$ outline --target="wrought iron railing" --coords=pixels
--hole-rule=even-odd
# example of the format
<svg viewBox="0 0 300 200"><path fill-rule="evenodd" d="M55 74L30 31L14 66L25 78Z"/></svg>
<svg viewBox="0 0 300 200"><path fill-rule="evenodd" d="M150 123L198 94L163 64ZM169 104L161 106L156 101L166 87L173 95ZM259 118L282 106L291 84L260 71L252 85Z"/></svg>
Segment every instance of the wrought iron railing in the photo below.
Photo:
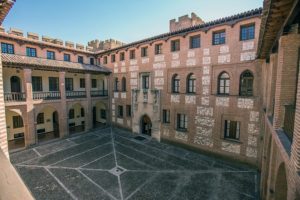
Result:
<svg viewBox="0 0 300 200"><path fill-rule="evenodd" d="M295 105L285 105L285 111L284 122L283 129L286 134L291 141L293 138L294 125L295 117Z"/></svg>
<svg viewBox="0 0 300 200"><path fill-rule="evenodd" d="M91 97L97 97L108 96L108 90L98 90L94 91L91 91Z"/></svg>
<svg viewBox="0 0 300 200"><path fill-rule="evenodd" d="M36 100L40 99L45 100L51 100L60 99L61 97L61 96L60 92L56 92L52 91L54 92L33 92L33 99Z"/></svg>
<svg viewBox="0 0 300 200"><path fill-rule="evenodd" d="M25 93L17 92L12 92L8 93L4 93L4 97L5 101L10 102L15 102L26 101L26 95Z"/></svg>
<svg viewBox="0 0 300 200"><path fill-rule="evenodd" d="M66 97L67 99L78 98L86 98L86 91L66 91Z"/></svg>

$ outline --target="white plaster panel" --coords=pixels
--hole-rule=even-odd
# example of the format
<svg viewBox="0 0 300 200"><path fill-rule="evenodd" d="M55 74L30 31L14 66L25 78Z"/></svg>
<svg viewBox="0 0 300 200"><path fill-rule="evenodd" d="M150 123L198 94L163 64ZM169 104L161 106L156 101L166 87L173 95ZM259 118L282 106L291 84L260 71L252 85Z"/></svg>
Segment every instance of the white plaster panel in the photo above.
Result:
<svg viewBox="0 0 300 200"><path fill-rule="evenodd" d="M188 51L187 57L190 58L196 57L195 56L195 51L189 50L191 51Z"/></svg>
<svg viewBox="0 0 300 200"><path fill-rule="evenodd" d="M172 53L172 59L175 60L179 59L179 53Z"/></svg>
<svg viewBox="0 0 300 200"><path fill-rule="evenodd" d="M222 142L222 147L221 147L223 151L226 151L232 153L240 154L240 144L235 144L227 142Z"/></svg>
<svg viewBox="0 0 300 200"><path fill-rule="evenodd" d="M227 97L217 97L216 100L216 106L220 106L227 107L229 106L229 98Z"/></svg>
<svg viewBox="0 0 300 200"><path fill-rule="evenodd" d="M255 60L256 54L256 52L243 52L242 54L241 52L240 61L246 61Z"/></svg>
<svg viewBox="0 0 300 200"><path fill-rule="evenodd" d="M116 64L115 62L114 67L117 68L118 66L117 62Z"/></svg>
<svg viewBox="0 0 300 200"><path fill-rule="evenodd" d="M137 86L138 82L137 79L130 79L130 85L133 86L133 85Z"/></svg>
<svg viewBox="0 0 300 200"><path fill-rule="evenodd" d="M126 72L126 67L121 67L121 72L124 73Z"/></svg>
<svg viewBox="0 0 300 200"><path fill-rule="evenodd" d="M171 95L171 102L174 103L180 103L180 95L173 95L175 94Z"/></svg>
<svg viewBox="0 0 300 200"><path fill-rule="evenodd" d="M196 104L196 96L186 95L185 98L185 103L188 104Z"/></svg>
<svg viewBox="0 0 300 200"><path fill-rule="evenodd" d="M130 72L134 71L138 71L139 69L139 67L135 65L134 66L130 66L129 69Z"/></svg>
<svg viewBox="0 0 300 200"><path fill-rule="evenodd" d="M201 97L201 105L209 106L209 97Z"/></svg>
<svg viewBox="0 0 300 200"><path fill-rule="evenodd" d="M112 110L115 110L115 105L112 105Z"/></svg>
<svg viewBox="0 0 300 200"><path fill-rule="evenodd" d="M163 135L169 137L170 133L169 135L169 129L164 129L163 131Z"/></svg>
<svg viewBox="0 0 300 200"><path fill-rule="evenodd" d="M253 146L256 147L257 145L257 137L252 135L249 135L248 138L248 144L249 146Z"/></svg>
<svg viewBox="0 0 300 200"><path fill-rule="evenodd" d="M159 86L164 85L164 78L155 78L154 80L154 84L155 86Z"/></svg>
<svg viewBox="0 0 300 200"><path fill-rule="evenodd" d="M118 92L114 92L114 98L119 98L119 93Z"/></svg>
<svg viewBox="0 0 300 200"><path fill-rule="evenodd" d="M252 109L254 104L254 100L252 99L242 98L238 98L238 103L237 107L239 108Z"/></svg>
<svg viewBox="0 0 300 200"><path fill-rule="evenodd" d="M126 92L122 92L121 94L121 98L124 99L126 99Z"/></svg>
<svg viewBox="0 0 300 200"><path fill-rule="evenodd" d="M195 135L194 139L194 143L197 144L204 146L213 147L213 142L212 138L209 138L198 135Z"/></svg>
<svg viewBox="0 0 300 200"><path fill-rule="evenodd" d="M257 158L257 149L252 147L247 147L246 152L246 156L249 157L253 158Z"/></svg>
<svg viewBox="0 0 300 200"><path fill-rule="evenodd" d="M205 95L209 95L209 86L203 86L202 89L202 94Z"/></svg>
<svg viewBox="0 0 300 200"><path fill-rule="evenodd" d="M203 51L203 56L209 56L210 54L210 49L208 48L204 48Z"/></svg>
<svg viewBox="0 0 300 200"><path fill-rule="evenodd" d="M189 59L186 61L186 65L189 66L195 66L196 64L196 59Z"/></svg>
<svg viewBox="0 0 300 200"><path fill-rule="evenodd" d="M213 118L200 116L196 116L195 119L195 124L201 126L213 127L215 122L215 120Z"/></svg>
<svg viewBox="0 0 300 200"><path fill-rule="evenodd" d="M142 58L142 64L150 63L149 62L149 58Z"/></svg>
<svg viewBox="0 0 300 200"><path fill-rule="evenodd" d="M203 75L209 75L210 71L210 67L208 66L203 66Z"/></svg>
<svg viewBox="0 0 300 200"><path fill-rule="evenodd" d="M229 51L229 46L228 45L224 45L220 47L219 53L222 54L230 52Z"/></svg>
<svg viewBox="0 0 300 200"><path fill-rule="evenodd" d="M202 84L203 86L207 86L210 85L210 76L202 76Z"/></svg>
<svg viewBox="0 0 300 200"><path fill-rule="evenodd" d="M115 68L114 71L114 73L118 73L118 68Z"/></svg>
<svg viewBox="0 0 300 200"><path fill-rule="evenodd" d="M172 60L171 67L176 68L174 67L179 67L180 65L180 61L178 60L174 60L173 62Z"/></svg>
<svg viewBox="0 0 300 200"><path fill-rule="evenodd" d="M204 57L202 58L202 62L205 66L207 64L211 64L211 57Z"/></svg>
<svg viewBox="0 0 300 200"><path fill-rule="evenodd" d="M125 62L121 62L121 66L124 67L125 66Z"/></svg>
<svg viewBox="0 0 300 200"><path fill-rule="evenodd" d="M137 65L137 60L135 58L134 60L130 60L130 65Z"/></svg>
<svg viewBox="0 0 300 200"><path fill-rule="evenodd" d="M117 118L117 123L122 124L124 123L124 120L121 118Z"/></svg>
<svg viewBox="0 0 300 200"><path fill-rule="evenodd" d="M222 63L221 64L225 63L229 63L230 62L230 58L231 58L230 54L225 54L227 55L219 55L218 58L218 63Z"/></svg>
<svg viewBox="0 0 300 200"><path fill-rule="evenodd" d="M154 71L155 73L155 77L163 77L164 75L164 71L162 70L156 70Z"/></svg>
<svg viewBox="0 0 300 200"><path fill-rule="evenodd" d="M165 60L165 59L164 55L157 55L154 57L154 61L157 62L161 62Z"/></svg>
<svg viewBox="0 0 300 200"><path fill-rule="evenodd" d="M252 50L254 49L254 41L250 41L246 42L243 42L242 47L242 49L243 51Z"/></svg>
<svg viewBox="0 0 300 200"><path fill-rule="evenodd" d="M113 97L112 99L112 104L116 103L115 102L115 99Z"/></svg>
<svg viewBox="0 0 300 200"><path fill-rule="evenodd" d="M248 124L248 132L249 134L258 135L259 133L259 129L256 124Z"/></svg>
<svg viewBox="0 0 300 200"><path fill-rule="evenodd" d="M112 116L114 120L115 118L115 112L116 111L112 110Z"/></svg>
<svg viewBox="0 0 300 200"><path fill-rule="evenodd" d="M202 136L208 137L212 137L212 129L210 126L209 128L203 127L196 127L196 134Z"/></svg>
<svg viewBox="0 0 300 200"><path fill-rule="evenodd" d="M158 63L154 63L153 66L154 69L159 69L166 68L166 63L164 62L160 62Z"/></svg>
<svg viewBox="0 0 300 200"><path fill-rule="evenodd" d="M188 140L188 136L186 132L182 132L176 131L175 134L175 138L180 140L187 141Z"/></svg>
<svg viewBox="0 0 300 200"><path fill-rule="evenodd" d="M137 78L137 72L132 72L130 73L131 77L132 78Z"/></svg>
<svg viewBox="0 0 300 200"><path fill-rule="evenodd" d="M198 115L212 117L213 115L213 108L211 107L206 107L198 106L197 109L197 113Z"/></svg>
<svg viewBox="0 0 300 200"><path fill-rule="evenodd" d="M255 111L250 111L250 122L258 122L259 120L259 112Z"/></svg>

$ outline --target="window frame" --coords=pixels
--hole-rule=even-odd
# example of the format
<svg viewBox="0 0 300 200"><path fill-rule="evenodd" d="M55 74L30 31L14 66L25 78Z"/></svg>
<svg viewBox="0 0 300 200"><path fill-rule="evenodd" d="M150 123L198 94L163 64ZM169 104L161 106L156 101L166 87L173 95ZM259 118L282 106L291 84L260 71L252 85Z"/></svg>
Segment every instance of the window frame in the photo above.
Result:
<svg viewBox="0 0 300 200"><path fill-rule="evenodd" d="M36 48L30 47L26 47L26 56L29 57L37 57L37 52Z"/></svg>
<svg viewBox="0 0 300 200"><path fill-rule="evenodd" d="M218 77L218 95L229 95L230 93L230 78L229 74L225 71L224 71L220 73ZM224 74L226 74L229 76L225 78L220 77ZM226 88L228 88L228 92L225 91L227 91ZM223 82L225 83L222 83Z"/></svg>
<svg viewBox="0 0 300 200"><path fill-rule="evenodd" d="M77 58L79 59L77 59L78 63L84 64L84 57L79 55L78 56Z"/></svg>
<svg viewBox="0 0 300 200"><path fill-rule="evenodd" d="M214 31L212 34L212 45L219 45L226 44L226 30L224 29L222 30ZM216 40L215 36L218 35L219 35L218 40ZM224 37L220 34L224 33ZM224 38L224 41L223 39L221 38ZM219 42L216 42L217 41Z"/></svg>
<svg viewBox="0 0 300 200"><path fill-rule="evenodd" d="M38 113L37 118L37 124L44 124L45 123L44 118L44 113Z"/></svg>
<svg viewBox="0 0 300 200"><path fill-rule="evenodd" d="M240 41L244 41L251 40L255 39L255 23L248 23L250 24L245 24L240 26ZM243 37L243 28L247 29L246 30L246 35L244 39ZM251 35L251 33L248 29L250 28L253 27L253 31Z"/></svg>
<svg viewBox="0 0 300 200"><path fill-rule="evenodd" d="M122 61L126 60L125 59L125 52L120 52L119 56L119 60Z"/></svg>
<svg viewBox="0 0 300 200"><path fill-rule="evenodd" d="M42 76L32 76L32 91L35 92L42 92L43 90L43 83Z"/></svg>
<svg viewBox="0 0 300 200"><path fill-rule="evenodd" d="M180 51L180 39L174 39L176 40L171 40L170 45L171 43L171 52L176 52Z"/></svg>
<svg viewBox="0 0 300 200"><path fill-rule="evenodd" d="M148 57L148 47L142 47L141 50L141 57Z"/></svg>
<svg viewBox="0 0 300 200"><path fill-rule="evenodd" d="M50 60L55 60L55 52L53 51L48 50L46 51L47 57L47 59Z"/></svg>
<svg viewBox="0 0 300 200"><path fill-rule="evenodd" d="M24 127L24 124L22 116L18 115L16 116L12 116L13 124L13 129L22 128Z"/></svg>
<svg viewBox="0 0 300 200"><path fill-rule="evenodd" d="M202 48L201 47L201 35L200 34L196 35L190 36L190 49ZM193 38L194 39L197 38L198 39L199 37L199 45L198 42L196 46L192 46L196 44L193 42Z"/></svg>
<svg viewBox="0 0 300 200"><path fill-rule="evenodd" d="M187 82L186 84L187 88L186 89L186 93L191 94L195 94L196 92L196 77L194 73L190 73L187 78Z"/></svg>
<svg viewBox="0 0 300 200"><path fill-rule="evenodd" d="M108 63L108 59L107 56L104 56L103 59L103 64L107 64Z"/></svg>
<svg viewBox="0 0 300 200"><path fill-rule="evenodd" d="M146 74L142 75L142 89L144 90L148 90L150 87L150 75Z"/></svg>
<svg viewBox="0 0 300 200"><path fill-rule="evenodd" d="M177 113L177 130L186 132L188 128L188 118L186 114Z"/></svg>
<svg viewBox="0 0 300 200"><path fill-rule="evenodd" d="M49 89L50 92L58 92L59 90L59 78L57 77L48 77ZM54 81L55 79L55 83L54 86L56 87L53 87L53 84L54 82L51 81ZM57 86L57 90L56 88Z"/></svg>
<svg viewBox="0 0 300 200"><path fill-rule="evenodd" d="M111 57L111 63L115 63L116 61L115 57L117 56L114 54L112 54Z"/></svg>
<svg viewBox="0 0 300 200"><path fill-rule="evenodd" d="M118 111L117 115L118 113L118 118L123 118L124 117L124 113L123 106L122 105L118 105Z"/></svg>
<svg viewBox="0 0 300 200"><path fill-rule="evenodd" d="M126 105L126 115L127 117L131 117L132 116L131 113L131 105Z"/></svg>
<svg viewBox="0 0 300 200"><path fill-rule="evenodd" d="M97 79L93 78L92 80L91 78L91 87L93 88L97 88L97 81L98 83Z"/></svg>
<svg viewBox="0 0 300 200"><path fill-rule="evenodd" d="M95 59L94 58L90 58L90 65L95 65Z"/></svg>
<svg viewBox="0 0 300 200"><path fill-rule="evenodd" d="M136 59L135 53L135 49L133 49L129 51L129 56L130 60L132 60Z"/></svg>
<svg viewBox="0 0 300 200"><path fill-rule="evenodd" d="M68 91L74 91L74 82L73 78L67 77L65 79L65 90Z"/></svg>
<svg viewBox="0 0 300 200"><path fill-rule="evenodd" d="M121 83L122 81L122 86L121 90L122 92L126 92L127 87L125 86L127 86L126 83L126 78L124 77L122 77Z"/></svg>
<svg viewBox="0 0 300 200"><path fill-rule="evenodd" d="M163 43L158 43L160 44L155 44L155 55L159 55L163 54Z"/></svg>
<svg viewBox="0 0 300 200"><path fill-rule="evenodd" d="M66 53L64 53L64 61L67 62L71 62L71 55Z"/></svg>
<svg viewBox="0 0 300 200"><path fill-rule="evenodd" d="M239 141L240 141L241 122L240 121L226 120L228 119L224 120L224 139L228 140Z"/></svg>
<svg viewBox="0 0 300 200"><path fill-rule="evenodd" d="M14 45L14 44L9 43L1 42L1 51L2 53L11 54L15 54Z"/></svg>
<svg viewBox="0 0 300 200"><path fill-rule="evenodd" d="M163 123L166 124L170 124L170 110L168 109L163 109Z"/></svg>
<svg viewBox="0 0 300 200"><path fill-rule="evenodd" d="M178 74L174 74L172 77L172 85L171 83L172 88L170 89L172 89L172 93L180 93L180 76Z"/></svg>
<svg viewBox="0 0 300 200"><path fill-rule="evenodd" d="M249 70L246 70L242 72L240 76L239 89L239 96L248 97L250 97L254 95L254 77L253 73ZM247 74L248 73L252 76L242 76L246 74ZM249 85L250 83L249 83L251 80L251 88ZM245 84L247 85L242 85Z"/></svg>
<svg viewBox="0 0 300 200"><path fill-rule="evenodd" d="M80 88L85 88L85 78L80 78Z"/></svg>
<svg viewBox="0 0 300 200"><path fill-rule="evenodd" d="M71 108L68 113L68 119L75 119L75 112L74 108Z"/></svg>

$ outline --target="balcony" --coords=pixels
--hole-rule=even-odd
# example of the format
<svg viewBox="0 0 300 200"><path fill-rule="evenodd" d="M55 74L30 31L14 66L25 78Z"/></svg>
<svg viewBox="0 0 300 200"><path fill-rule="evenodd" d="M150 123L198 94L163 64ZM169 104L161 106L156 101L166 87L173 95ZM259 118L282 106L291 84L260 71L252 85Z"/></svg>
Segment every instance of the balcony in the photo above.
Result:
<svg viewBox="0 0 300 200"><path fill-rule="evenodd" d="M94 91L91 91L91 97L104 97L108 96L108 90L98 90Z"/></svg>
<svg viewBox="0 0 300 200"><path fill-rule="evenodd" d="M86 91L66 91L66 97L67 99L80 98L86 98Z"/></svg>
<svg viewBox="0 0 300 200"><path fill-rule="evenodd" d="M51 100L60 99L61 97L60 92L33 92L33 99L36 100Z"/></svg>
<svg viewBox="0 0 300 200"><path fill-rule="evenodd" d="M294 126L295 114L295 105L285 105L285 111L284 122L283 129L289 139L292 141L293 137Z"/></svg>
<svg viewBox="0 0 300 200"><path fill-rule="evenodd" d="M4 93L4 98L6 102L22 102L26 101L26 95L25 93L17 92L12 92L10 93Z"/></svg>

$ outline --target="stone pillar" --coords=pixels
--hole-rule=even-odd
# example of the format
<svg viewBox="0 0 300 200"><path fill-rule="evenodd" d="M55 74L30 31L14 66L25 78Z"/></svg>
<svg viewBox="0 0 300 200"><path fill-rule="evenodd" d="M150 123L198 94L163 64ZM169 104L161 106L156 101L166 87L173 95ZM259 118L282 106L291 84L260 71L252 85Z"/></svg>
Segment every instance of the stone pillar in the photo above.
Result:
<svg viewBox="0 0 300 200"><path fill-rule="evenodd" d="M113 93L113 86L112 82L113 78L112 74L108 74L110 75L106 75L106 82L107 86L106 88L108 92L108 98L106 106L107 111L106 109L106 113L107 117L106 124L110 126L111 126L113 120L112 117L113 117L112 114L112 99L114 98Z"/></svg>
<svg viewBox="0 0 300 200"><path fill-rule="evenodd" d="M59 127L60 137L62 138L68 136L69 132L68 131L68 112L66 102L65 82L65 72L59 72L59 88L61 96L61 109L59 113Z"/></svg>
<svg viewBox="0 0 300 200"><path fill-rule="evenodd" d="M85 82L86 96L86 100L85 117L85 131L91 130L93 127L93 113L92 108L91 91L91 74L87 74L89 73L85 74Z"/></svg>
<svg viewBox="0 0 300 200"><path fill-rule="evenodd" d="M32 70L30 69L25 69L23 70L24 76L24 85L26 97L26 109L27 113L23 115L27 115L25 116L23 116L25 131L25 146L27 147L31 145L36 143L36 139L35 122L35 118L33 101L32 88Z"/></svg>
<svg viewBox="0 0 300 200"><path fill-rule="evenodd" d="M268 76L267 85L268 89L268 93L266 102L267 108L267 112L268 116L273 115L274 113L274 104L275 88L276 84L277 68L277 58L278 60L277 54L271 54L270 57L269 69L268 73L270 73L266 76Z"/></svg>

